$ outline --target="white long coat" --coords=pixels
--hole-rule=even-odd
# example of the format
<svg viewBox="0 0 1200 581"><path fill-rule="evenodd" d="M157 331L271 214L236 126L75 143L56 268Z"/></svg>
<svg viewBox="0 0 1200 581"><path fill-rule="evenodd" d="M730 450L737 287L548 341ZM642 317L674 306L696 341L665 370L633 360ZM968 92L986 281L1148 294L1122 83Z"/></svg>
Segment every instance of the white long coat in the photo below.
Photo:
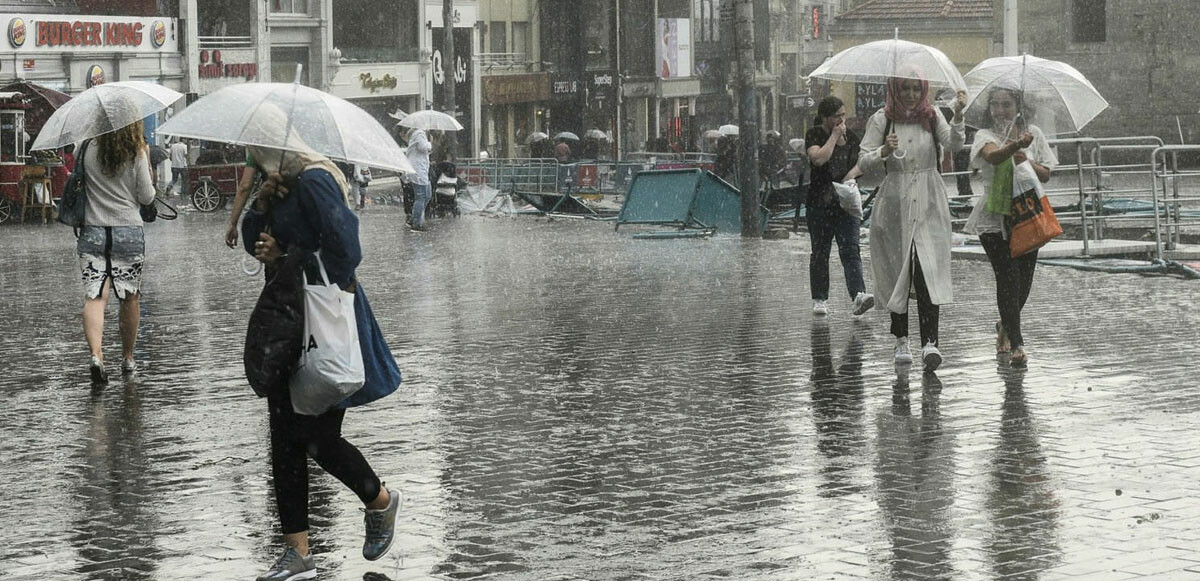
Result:
<svg viewBox="0 0 1200 581"><path fill-rule="evenodd" d="M906 157L898 161L893 155L885 160L880 156L887 120L882 109L869 118L861 145L859 165L865 175L858 181L867 186L880 185L871 217L870 236L871 261L876 295L882 299L878 305L894 313L907 313L911 283L912 250L917 253L932 302L939 305L952 303L953 298L950 275L951 249L951 219L945 185L938 169L941 159L935 159L934 136L919 124L892 124ZM950 125L937 109L936 137L944 152L955 152L962 148L965 140L965 128L962 123Z"/></svg>

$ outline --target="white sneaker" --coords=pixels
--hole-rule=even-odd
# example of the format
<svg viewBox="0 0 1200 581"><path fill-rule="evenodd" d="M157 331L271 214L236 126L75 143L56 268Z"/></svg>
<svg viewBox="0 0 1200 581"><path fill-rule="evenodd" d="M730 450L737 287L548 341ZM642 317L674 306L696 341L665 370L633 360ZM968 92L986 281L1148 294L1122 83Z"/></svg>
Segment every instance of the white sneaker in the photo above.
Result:
<svg viewBox="0 0 1200 581"><path fill-rule="evenodd" d="M907 337L898 337L896 340L894 350L894 361L898 364L912 364L913 359L907 343Z"/></svg>
<svg viewBox="0 0 1200 581"><path fill-rule="evenodd" d="M855 316L861 316L873 308L875 301L873 295L863 292L859 292L854 299L854 306L852 314Z"/></svg>
<svg viewBox="0 0 1200 581"><path fill-rule="evenodd" d="M943 359L936 345L932 343L927 343L922 349L922 359L924 366L924 371L929 372L935 371L940 365Z"/></svg>
<svg viewBox="0 0 1200 581"><path fill-rule="evenodd" d="M825 315L828 313L827 302L826 300L814 300L813 305L813 313L816 315Z"/></svg>

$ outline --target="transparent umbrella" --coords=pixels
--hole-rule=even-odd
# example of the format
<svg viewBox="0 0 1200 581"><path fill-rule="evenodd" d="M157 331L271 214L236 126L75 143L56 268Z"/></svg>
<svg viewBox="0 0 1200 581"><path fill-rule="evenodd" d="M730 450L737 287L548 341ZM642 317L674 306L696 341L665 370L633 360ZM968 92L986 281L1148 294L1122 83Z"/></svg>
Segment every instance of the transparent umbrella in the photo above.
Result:
<svg viewBox="0 0 1200 581"><path fill-rule="evenodd" d="M608 135L601 130L597 129L590 129L585 133L585 137L594 139L603 140L608 140Z"/></svg>
<svg viewBox="0 0 1200 581"><path fill-rule="evenodd" d="M1066 63L1026 55L990 58L980 63L965 76L969 94L969 101L964 113L967 124L979 128L991 126L989 98L994 89L1005 89L1018 92L1022 97L1020 114L1028 124L1037 125L1047 136L1076 133L1108 107L1108 103L1080 72Z"/></svg>
<svg viewBox="0 0 1200 581"><path fill-rule="evenodd" d="M531 144L543 140L548 139L549 135L543 132L533 132L527 138L526 143Z"/></svg>
<svg viewBox="0 0 1200 581"><path fill-rule="evenodd" d="M727 124L728 125L723 125L718 128L718 132L723 136L740 136L740 130L737 125Z"/></svg>
<svg viewBox="0 0 1200 581"><path fill-rule="evenodd" d="M463 127L455 118L448 114L432 110L422 110L406 115L400 120L399 125L401 126L425 130L452 131L462 130Z"/></svg>
<svg viewBox="0 0 1200 581"><path fill-rule="evenodd" d="M200 99L159 127L159 133L182 137L291 151L310 151L334 159L407 173L415 173L405 154L385 128L368 113L355 105L321 91L293 83L248 83L226 87Z"/></svg>
<svg viewBox="0 0 1200 581"><path fill-rule="evenodd" d="M97 85L75 96L64 104L47 119L32 146L32 150L54 149L114 131L163 110L182 97L181 93L156 84L138 81L124 81Z"/></svg>
<svg viewBox="0 0 1200 581"><path fill-rule="evenodd" d="M874 83L882 84L892 77L927 80L933 87L947 87L957 90L966 88L963 77L950 59L938 49L925 45L896 38L862 44L848 48L832 56L814 70L809 76L832 80Z"/></svg>
<svg viewBox="0 0 1200 581"><path fill-rule="evenodd" d="M555 135L554 138L556 140L566 140L579 141L579 137L575 134L567 131L563 131Z"/></svg>

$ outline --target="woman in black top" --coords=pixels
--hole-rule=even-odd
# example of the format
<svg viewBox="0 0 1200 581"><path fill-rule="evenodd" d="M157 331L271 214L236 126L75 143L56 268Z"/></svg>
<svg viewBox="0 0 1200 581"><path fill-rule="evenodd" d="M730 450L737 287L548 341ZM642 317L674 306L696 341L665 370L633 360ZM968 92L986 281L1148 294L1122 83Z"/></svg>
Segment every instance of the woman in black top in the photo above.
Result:
<svg viewBox="0 0 1200 581"><path fill-rule="evenodd" d="M827 304L829 289L829 258L832 248L832 242L836 238L849 294L854 304L852 313L856 316L864 314L874 306L874 297L866 292L859 243L860 220L845 212L838 203L833 183L851 183L862 173L857 166L860 138L845 128L845 106L838 97L828 96L819 103L816 124L804 135L810 164L810 184L808 192L806 217L812 245L810 269L810 283L814 315L824 315L828 312Z"/></svg>

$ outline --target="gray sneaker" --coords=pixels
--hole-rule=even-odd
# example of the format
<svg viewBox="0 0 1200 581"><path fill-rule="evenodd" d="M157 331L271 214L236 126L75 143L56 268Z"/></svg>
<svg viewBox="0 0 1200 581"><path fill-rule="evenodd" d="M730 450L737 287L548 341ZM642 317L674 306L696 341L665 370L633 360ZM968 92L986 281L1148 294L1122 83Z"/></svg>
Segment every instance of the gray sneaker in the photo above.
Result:
<svg viewBox="0 0 1200 581"><path fill-rule="evenodd" d="M295 581L313 579L317 576L317 568L312 554L302 557L294 547L288 547L280 558L268 571L257 577L256 581Z"/></svg>
<svg viewBox="0 0 1200 581"><path fill-rule="evenodd" d="M394 538L395 524L401 502L401 493L388 487L389 505L384 509L364 509L364 520L366 532L362 553L365 559L371 561L377 560L384 556L389 550Z"/></svg>

